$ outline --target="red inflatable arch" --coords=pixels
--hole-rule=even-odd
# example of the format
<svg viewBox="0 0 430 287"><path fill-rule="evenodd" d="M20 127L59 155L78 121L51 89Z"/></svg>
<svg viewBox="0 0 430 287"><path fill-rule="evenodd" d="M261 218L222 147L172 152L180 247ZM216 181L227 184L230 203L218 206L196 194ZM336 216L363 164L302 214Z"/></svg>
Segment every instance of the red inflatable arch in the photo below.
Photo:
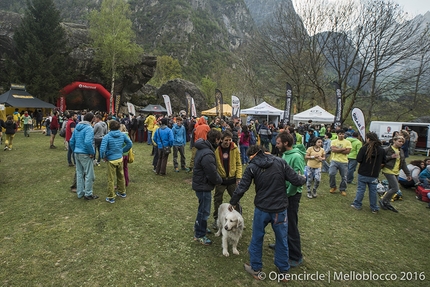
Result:
<svg viewBox="0 0 430 287"><path fill-rule="evenodd" d="M112 102L112 107L110 107L110 93L100 84L95 83L79 82L74 82L64 87L60 92L61 94L60 98L58 98L57 103L57 107L61 110L59 111L64 111L67 109L65 97L76 89L90 90L94 90L96 91L105 98L106 104L106 110L110 110L113 114L114 112L114 105Z"/></svg>

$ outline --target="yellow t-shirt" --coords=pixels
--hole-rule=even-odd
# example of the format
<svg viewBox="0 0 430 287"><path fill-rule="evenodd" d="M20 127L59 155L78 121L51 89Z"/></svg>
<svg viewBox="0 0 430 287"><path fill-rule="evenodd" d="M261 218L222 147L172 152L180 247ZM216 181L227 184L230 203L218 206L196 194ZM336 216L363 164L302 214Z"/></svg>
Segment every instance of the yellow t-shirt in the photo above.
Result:
<svg viewBox="0 0 430 287"><path fill-rule="evenodd" d="M322 166L322 162L316 159L318 155L322 157L325 155L325 152L323 148L319 148L321 149L319 151L315 151L314 147L309 147L306 152L306 155L309 156L314 156L315 158L313 159L307 159L307 166L311 167L312 168L321 168Z"/></svg>
<svg viewBox="0 0 430 287"><path fill-rule="evenodd" d="M352 146L351 142L345 139L341 140L337 139L331 141L331 145L332 147L335 146L339 148L352 148ZM342 163L348 163L348 157L347 159L348 154L338 153L336 153L332 151L331 156L331 160L334 161Z"/></svg>
<svg viewBox="0 0 430 287"><path fill-rule="evenodd" d="M385 168L387 167L382 168L382 172L388 174L398 175L400 171L400 150L397 148L393 146L390 147L394 150L394 151L397 156L398 154L398 156L394 165L393 169Z"/></svg>

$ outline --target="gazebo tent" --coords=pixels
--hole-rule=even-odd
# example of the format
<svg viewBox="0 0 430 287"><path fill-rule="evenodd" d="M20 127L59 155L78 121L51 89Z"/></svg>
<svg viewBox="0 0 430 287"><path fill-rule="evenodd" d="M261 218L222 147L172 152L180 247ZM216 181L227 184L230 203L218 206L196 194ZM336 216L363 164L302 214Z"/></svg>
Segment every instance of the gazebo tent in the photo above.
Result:
<svg viewBox="0 0 430 287"><path fill-rule="evenodd" d="M228 117L231 116L232 112L232 107L228 104L223 104L223 115ZM211 116L217 116L216 109L216 107L213 108L208 110L206 110L201 112L202 115Z"/></svg>
<svg viewBox="0 0 430 287"><path fill-rule="evenodd" d="M300 122L306 122L309 120L311 120L316 123L333 123L334 121L335 116L331 114L319 106L317 105L314 107L297 114L293 116L293 122L297 123Z"/></svg>
<svg viewBox="0 0 430 287"><path fill-rule="evenodd" d="M33 96L24 90L13 90L11 89L5 93L0 96L0 104L4 104L6 107L29 108L44 108L53 109L56 107L49 103L43 101Z"/></svg>
<svg viewBox="0 0 430 287"><path fill-rule="evenodd" d="M154 105L150 104L145 107L138 110L140 112L150 113L148 112L156 113L167 113L167 111L163 106L159 105Z"/></svg>
<svg viewBox="0 0 430 287"><path fill-rule="evenodd" d="M252 115L257 116L266 116L266 119L268 122L272 120L276 125L279 121L280 116L284 113L284 111L276 108L265 102L263 102L256 106L247 109L243 109L239 112L242 114L248 115L248 116Z"/></svg>

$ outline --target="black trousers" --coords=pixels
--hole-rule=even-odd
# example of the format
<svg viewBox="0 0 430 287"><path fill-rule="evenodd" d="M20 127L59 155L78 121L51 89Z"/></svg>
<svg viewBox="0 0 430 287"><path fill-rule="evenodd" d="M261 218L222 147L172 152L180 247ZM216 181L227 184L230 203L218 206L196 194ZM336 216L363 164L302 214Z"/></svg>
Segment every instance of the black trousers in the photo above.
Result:
<svg viewBox="0 0 430 287"><path fill-rule="evenodd" d="M298 261L302 258L301 247L300 234L298 228L298 215L299 205L302 194L297 192L294 196L288 197L289 204L287 209L288 219L288 236L289 258L291 260Z"/></svg>

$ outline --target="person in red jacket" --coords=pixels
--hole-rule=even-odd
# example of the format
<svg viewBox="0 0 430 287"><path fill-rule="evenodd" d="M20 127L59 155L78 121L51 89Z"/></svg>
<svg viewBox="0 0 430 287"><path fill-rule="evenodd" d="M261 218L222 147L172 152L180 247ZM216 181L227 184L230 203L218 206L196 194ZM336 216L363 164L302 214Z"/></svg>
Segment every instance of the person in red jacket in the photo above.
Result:
<svg viewBox="0 0 430 287"><path fill-rule="evenodd" d="M76 126L77 115L75 112L71 112L68 118L68 120L66 124L66 132L65 139L67 143L67 147L68 146L74 130ZM68 147L67 158L69 166L75 166L75 161L73 151L69 148Z"/></svg>
<svg viewBox="0 0 430 287"><path fill-rule="evenodd" d="M54 144L55 137L57 133L59 128L59 124L57 116L57 111L54 111L53 114L50 125L51 134L50 141L50 147L51 149L55 149L56 147Z"/></svg>

